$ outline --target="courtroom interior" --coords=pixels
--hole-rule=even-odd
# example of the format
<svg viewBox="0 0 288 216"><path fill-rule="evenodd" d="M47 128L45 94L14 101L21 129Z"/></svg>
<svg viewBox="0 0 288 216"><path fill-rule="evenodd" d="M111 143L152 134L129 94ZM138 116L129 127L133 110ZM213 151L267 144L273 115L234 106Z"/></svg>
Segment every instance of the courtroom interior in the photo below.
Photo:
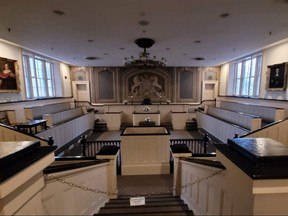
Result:
<svg viewBox="0 0 288 216"><path fill-rule="evenodd" d="M288 0L257 0L253 1L207 0L117 0L53 0L3 0L1 6L0 22L0 215L9 215L288 215L288 209L288 95L287 84L288 78Z"/></svg>

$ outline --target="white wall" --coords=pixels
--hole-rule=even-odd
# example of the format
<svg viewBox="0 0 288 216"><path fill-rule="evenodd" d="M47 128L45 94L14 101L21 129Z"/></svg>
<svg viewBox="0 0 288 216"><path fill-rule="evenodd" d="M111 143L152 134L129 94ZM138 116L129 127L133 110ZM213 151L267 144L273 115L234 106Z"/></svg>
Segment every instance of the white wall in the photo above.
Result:
<svg viewBox="0 0 288 216"><path fill-rule="evenodd" d="M229 72L229 64L225 64L221 66L220 79L219 91L219 95L225 95L229 94L227 93Z"/></svg>
<svg viewBox="0 0 288 216"><path fill-rule="evenodd" d="M286 91L266 91L265 87L266 83L267 70L268 70L267 66L271 65L278 64L285 62L288 62L288 41L281 43L270 47L263 50L262 72L261 75L260 93L259 97L262 98L271 99L284 100L288 100L288 95L287 97L288 92L286 88ZM229 70L229 64L225 64L221 66L220 78L219 95L222 96L226 96L230 95L231 96L233 92L233 79L232 81L233 76L231 76L230 71L234 71L231 67Z"/></svg>
<svg viewBox="0 0 288 216"><path fill-rule="evenodd" d="M284 43L268 48L263 51L262 75L261 80L261 86L260 97L266 98L268 99L272 99L287 100L288 98L287 94L288 92L286 87L286 91L266 91L265 88L266 80L267 66L276 64L280 64L286 62L288 62L288 42L284 42Z"/></svg>
<svg viewBox="0 0 288 216"><path fill-rule="evenodd" d="M60 63L60 68L62 84L62 94L63 92L62 96L65 97L71 97L72 95L71 87L71 83L70 70L68 65L66 64Z"/></svg>

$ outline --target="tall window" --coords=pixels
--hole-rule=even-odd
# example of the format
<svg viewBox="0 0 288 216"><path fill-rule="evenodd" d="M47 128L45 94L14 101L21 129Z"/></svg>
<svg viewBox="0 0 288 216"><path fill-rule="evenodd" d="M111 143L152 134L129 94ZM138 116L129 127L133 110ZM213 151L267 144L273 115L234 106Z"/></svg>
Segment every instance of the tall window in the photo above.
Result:
<svg viewBox="0 0 288 216"><path fill-rule="evenodd" d="M52 63L48 60L35 55L27 54L23 54L23 63L25 83L26 91L26 95L27 99L44 98L55 97L55 87L53 67L53 63Z"/></svg>
<svg viewBox="0 0 288 216"><path fill-rule="evenodd" d="M259 96L260 88L260 77L261 73L262 57L262 53L260 53L238 60L235 64L234 71L235 69L234 78L234 95L237 96L246 96L257 97Z"/></svg>

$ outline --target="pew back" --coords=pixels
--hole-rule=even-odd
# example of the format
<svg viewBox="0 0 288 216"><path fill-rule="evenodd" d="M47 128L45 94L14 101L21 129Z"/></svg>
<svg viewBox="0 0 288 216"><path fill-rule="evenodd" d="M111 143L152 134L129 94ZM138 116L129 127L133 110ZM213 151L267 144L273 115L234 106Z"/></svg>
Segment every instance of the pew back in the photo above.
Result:
<svg viewBox="0 0 288 216"><path fill-rule="evenodd" d="M205 129L208 133L212 135L221 141L221 142L226 143L227 139L231 139L232 138L237 134L241 136L248 133L250 131L246 129L238 126L234 124L219 120L219 119L209 115L200 111L199 110L196 114L197 121L198 127L199 128Z"/></svg>
<svg viewBox="0 0 288 216"><path fill-rule="evenodd" d="M50 128L39 133L35 134L35 136L42 137L46 139L50 136L52 136L54 141L54 145L56 145L58 149L62 147L81 134L86 131L89 130L93 129L94 125L94 113L88 113L83 115L82 115L77 118L75 118L62 124L58 124L57 126L53 127Z"/></svg>
<svg viewBox="0 0 288 216"><path fill-rule="evenodd" d="M262 119L262 121L270 123L275 121L282 120L285 118L285 109L283 108L272 107L253 105L255 104L249 104L241 103L226 101L221 101L220 104L220 108L221 108L238 112L248 113L253 115L260 116Z"/></svg>
<svg viewBox="0 0 288 216"><path fill-rule="evenodd" d="M16 122L16 115L15 110L3 110L1 111L0 112L0 123L4 124L5 125L14 125Z"/></svg>
<svg viewBox="0 0 288 216"><path fill-rule="evenodd" d="M245 113L232 111L215 107L209 106L208 106L206 110L207 110L207 114L208 114L217 118L222 119L225 121L227 121L235 124L248 129L251 130L256 130L260 128L261 128L261 123L262 121L260 117L255 115L247 114Z"/></svg>
<svg viewBox="0 0 288 216"><path fill-rule="evenodd" d="M58 112L66 110L71 108L70 103L71 102L65 102L63 103L48 104L46 105L40 106L28 107L24 108L25 118L29 120L40 119L42 118L43 114L55 113Z"/></svg>
<svg viewBox="0 0 288 216"><path fill-rule="evenodd" d="M51 127L52 126L62 123L67 121L78 117L84 114L83 109L82 107L78 107L76 108L68 109L63 111L57 112L56 113L44 114L42 118L46 120L47 120L47 126Z"/></svg>

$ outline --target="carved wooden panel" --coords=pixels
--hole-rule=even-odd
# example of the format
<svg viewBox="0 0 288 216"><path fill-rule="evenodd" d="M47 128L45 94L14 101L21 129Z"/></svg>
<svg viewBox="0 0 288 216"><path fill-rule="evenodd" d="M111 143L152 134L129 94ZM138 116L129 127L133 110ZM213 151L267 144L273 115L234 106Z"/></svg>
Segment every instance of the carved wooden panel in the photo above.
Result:
<svg viewBox="0 0 288 216"><path fill-rule="evenodd" d="M146 97L150 98L161 97L166 95L166 87L165 78L155 73L149 72L143 72L134 75L128 78L128 94L134 97L144 98Z"/></svg>

